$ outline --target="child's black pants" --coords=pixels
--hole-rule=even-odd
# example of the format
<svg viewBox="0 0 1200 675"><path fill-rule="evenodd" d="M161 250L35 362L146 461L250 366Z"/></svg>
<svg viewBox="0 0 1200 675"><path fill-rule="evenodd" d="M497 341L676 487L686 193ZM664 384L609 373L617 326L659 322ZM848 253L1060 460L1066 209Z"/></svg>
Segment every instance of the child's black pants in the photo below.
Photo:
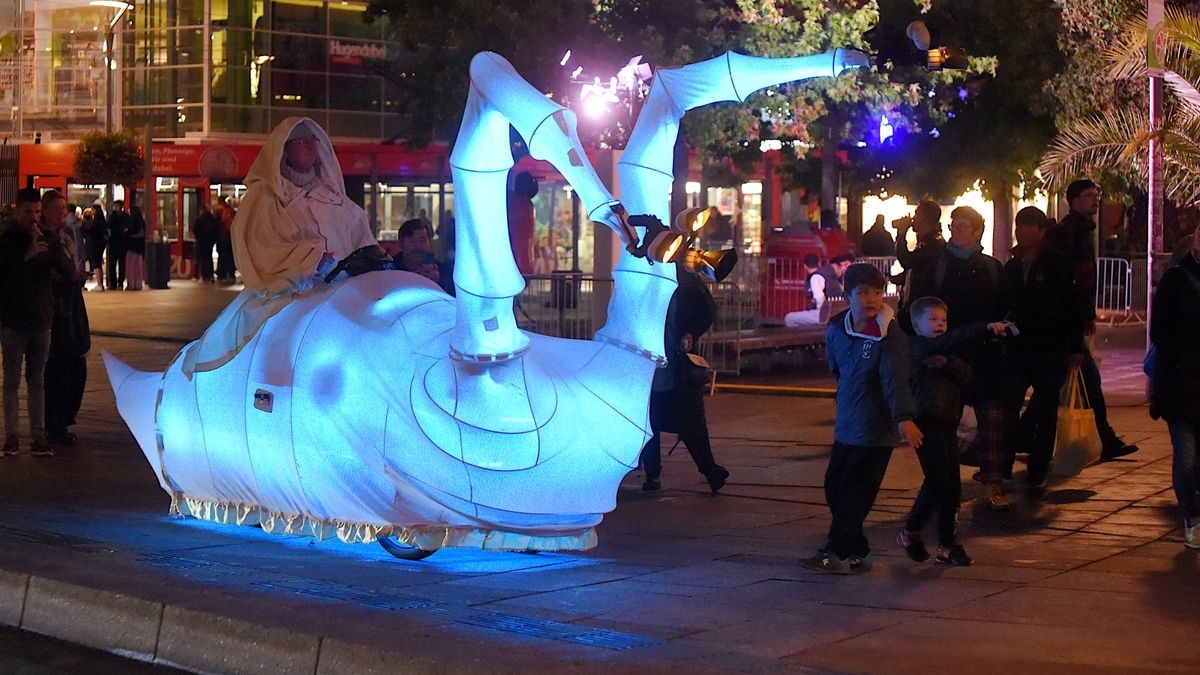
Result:
<svg viewBox="0 0 1200 675"><path fill-rule="evenodd" d="M891 447L868 447L845 444L835 441L825 477L825 495L832 517L829 533L829 550L841 558L866 556L870 551L869 543L863 531L863 524L873 505L889 462L892 451Z"/></svg>
<svg viewBox="0 0 1200 675"><path fill-rule="evenodd" d="M905 528L918 533L936 514L939 544L947 546L955 543L957 519L962 490L959 469L959 450L957 442L957 423L927 418L918 418L916 422L924 437L922 445L916 452L924 474L924 481L908 516Z"/></svg>

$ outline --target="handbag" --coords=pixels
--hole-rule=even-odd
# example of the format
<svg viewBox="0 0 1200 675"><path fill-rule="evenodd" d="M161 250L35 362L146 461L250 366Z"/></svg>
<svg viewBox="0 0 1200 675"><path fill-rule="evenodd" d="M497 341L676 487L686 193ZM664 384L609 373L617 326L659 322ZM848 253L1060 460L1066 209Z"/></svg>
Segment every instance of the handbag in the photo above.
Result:
<svg viewBox="0 0 1200 675"><path fill-rule="evenodd" d="M1096 425L1094 413L1088 402L1081 369L1075 367L1069 375L1061 394L1053 459L1050 474L1060 476L1074 476L1099 458L1102 446Z"/></svg>

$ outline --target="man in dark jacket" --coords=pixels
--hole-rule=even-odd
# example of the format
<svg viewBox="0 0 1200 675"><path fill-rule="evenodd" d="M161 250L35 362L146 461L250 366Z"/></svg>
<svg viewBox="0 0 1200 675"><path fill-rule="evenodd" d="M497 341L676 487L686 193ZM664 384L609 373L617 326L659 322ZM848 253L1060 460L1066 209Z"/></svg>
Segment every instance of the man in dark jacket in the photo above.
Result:
<svg viewBox="0 0 1200 675"><path fill-rule="evenodd" d="M15 455L19 452L18 428L18 396L23 366L27 384L27 403L32 453L36 455L54 454L45 441L44 414L44 373L50 342L50 330L53 317L53 300L50 287L50 262L46 254L49 245L37 225L41 209L41 197L37 189L27 188L18 192L12 221L0 228L0 345L3 351L3 404L5 424L4 455Z"/></svg>
<svg viewBox="0 0 1200 675"><path fill-rule="evenodd" d="M1049 227L1053 224L1039 208L1031 206L1018 211L1015 220L1016 245L1011 259L1004 265L1010 292L1011 308L1009 319L1018 327L1018 334L1008 342L1008 419L1017 419L1029 388L1033 390L1020 425L1024 431L1020 439L1029 456L1027 482L1031 487L1040 488L1044 483L1053 452L1056 430L1059 395L1067 375L1067 355L1082 350L1084 321L1074 309L1073 283L1070 261L1059 252L1044 246L1044 238ZM1011 475L1018 437L1010 436L1005 462L1006 474Z"/></svg>
<svg viewBox="0 0 1200 675"><path fill-rule="evenodd" d="M1066 196L1071 211L1046 236L1046 246L1069 258L1073 277L1073 306L1077 315L1084 321L1086 336L1095 334L1095 303L1097 287L1097 260L1094 240L1096 225L1093 219L1099 211L1101 196L1098 186L1090 180L1082 179L1073 182L1067 187ZM1100 374L1091 351L1085 346L1071 357L1071 365L1081 367L1089 403L1092 407L1102 445L1101 459L1107 460L1135 453L1139 448L1122 440L1108 422Z"/></svg>
<svg viewBox="0 0 1200 675"><path fill-rule="evenodd" d="M125 282L126 270L127 234L132 225L131 217L124 211L124 201L116 200L108 217L107 270L107 284L109 290L122 290Z"/></svg>
<svg viewBox="0 0 1200 675"><path fill-rule="evenodd" d="M706 283L696 274L677 264L678 286L669 304L664 333L668 364L655 372L650 401L651 437L642 449L641 460L645 473L643 490L651 491L660 489L661 459L660 432L675 432L683 443L714 495L722 488L730 473L713 458L706 420L703 393L706 382L707 369L694 363L691 357L695 355L699 339L711 326L715 319L716 305Z"/></svg>
<svg viewBox="0 0 1200 675"><path fill-rule="evenodd" d="M890 233L885 229L885 220L883 214L878 214L871 228L863 234L860 247L860 255L870 257L883 257L893 255L895 243Z"/></svg>
<svg viewBox="0 0 1200 675"><path fill-rule="evenodd" d="M202 283L214 283L215 279L213 259L213 252L218 240L220 225L216 216L212 213L207 205L202 203L199 207L198 213L192 224L192 231L195 241L197 274Z"/></svg>
<svg viewBox="0 0 1200 675"><path fill-rule="evenodd" d="M899 324L908 334L912 334L912 329L908 306L921 295L913 295L913 284L924 276L926 269L941 256L945 243L941 233L940 217L942 208L936 203L930 200L922 200L917 206L911 218L902 218L894 222L897 230L895 245L895 253L897 260L905 271L894 281L902 287L900 295L898 317ZM914 229L916 236L916 248L909 250L906 238L909 229Z"/></svg>
<svg viewBox="0 0 1200 675"><path fill-rule="evenodd" d="M83 285L89 275L76 267L70 229L66 226L67 202L62 194L52 190L42 195L42 214L44 230L56 238L49 238L47 256L51 262L51 288L54 299L54 315L45 379L45 416L46 440L53 445L71 446L75 444L75 435L69 431L81 406L87 375L86 355L90 348L90 330L87 312L83 297Z"/></svg>

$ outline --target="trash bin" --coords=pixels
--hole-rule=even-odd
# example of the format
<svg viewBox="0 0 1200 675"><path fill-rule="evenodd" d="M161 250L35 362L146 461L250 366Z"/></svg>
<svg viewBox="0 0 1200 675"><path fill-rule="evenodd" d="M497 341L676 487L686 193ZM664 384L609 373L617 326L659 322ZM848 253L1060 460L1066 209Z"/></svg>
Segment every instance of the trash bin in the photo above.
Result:
<svg viewBox="0 0 1200 675"><path fill-rule="evenodd" d="M577 306L583 273L563 270L554 270L551 275L551 299L548 306L560 308L573 308Z"/></svg>
<svg viewBox="0 0 1200 675"><path fill-rule="evenodd" d="M170 243L147 242L144 262L146 269L146 283L150 288L159 289L166 289L170 280L171 260Z"/></svg>

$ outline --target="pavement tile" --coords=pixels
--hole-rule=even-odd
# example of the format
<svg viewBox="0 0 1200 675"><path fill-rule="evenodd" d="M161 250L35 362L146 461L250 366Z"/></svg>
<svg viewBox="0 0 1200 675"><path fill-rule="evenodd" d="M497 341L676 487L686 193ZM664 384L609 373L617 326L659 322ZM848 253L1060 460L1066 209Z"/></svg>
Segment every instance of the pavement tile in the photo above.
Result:
<svg viewBox="0 0 1200 675"><path fill-rule="evenodd" d="M1035 624L1047 626L1074 626L1092 628L1125 626L1132 631L1143 625L1147 616L1168 615L1172 620L1171 627L1163 630L1176 632L1180 637L1200 625L1200 613L1195 610L1196 598L1181 596L1177 586L1155 583L1126 588L1110 588L1103 591L1041 587L1021 587L946 609L937 614L942 618L974 619L993 617L1006 622Z"/></svg>
<svg viewBox="0 0 1200 675"><path fill-rule="evenodd" d="M1147 635L1144 631L1132 631L1120 624L1090 627L1048 624L1026 625L980 620L954 621L939 617L919 618L833 644L807 650L784 659L810 667L848 672L903 673L922 674L941 669L967 673L1051 673L1074 672L1105 673L1194 672L1195 657L1168 647L1171 637Z"/></svg>
<svg viewBox="0 0 1200 675"><path fill-rule="evenodd" d="M689 636L689 640L731 645L738 652L777 659L820 646L838 642L914 619L914 612L882 609L823 605L818 611L799 613L793 611L767 610L757 619L741 624L703 631Z"/></svg>

